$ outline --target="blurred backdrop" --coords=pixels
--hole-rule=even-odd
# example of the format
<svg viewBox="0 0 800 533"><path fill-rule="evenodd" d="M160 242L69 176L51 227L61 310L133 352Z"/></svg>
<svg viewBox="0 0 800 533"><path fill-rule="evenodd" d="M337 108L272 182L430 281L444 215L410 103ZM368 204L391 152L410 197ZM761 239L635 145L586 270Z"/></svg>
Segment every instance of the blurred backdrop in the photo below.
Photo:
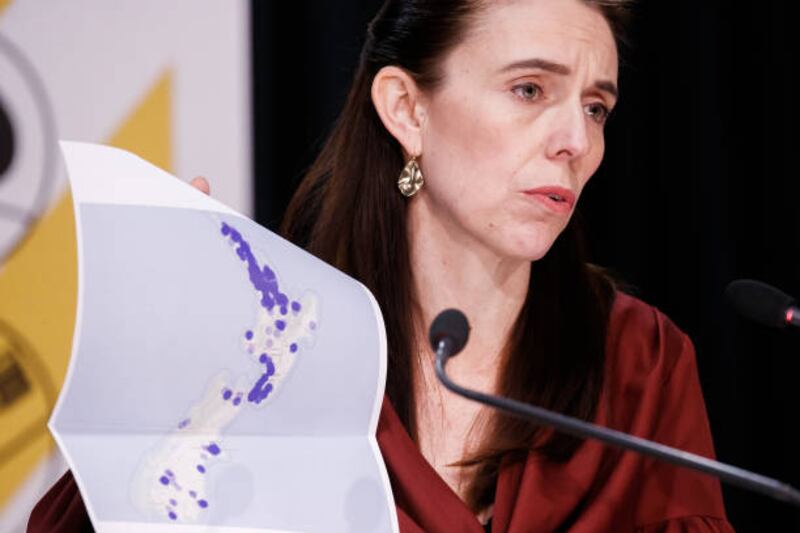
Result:
<svg viewBox="0 0 800 533"><path fill-rule="evenodd" d="M182 178L203 173L226 177L215 181L215 196L245 213L252 213L252 161L249 5L244 2L221 3L209 0L114 0L79 0L71 3L46 0L0 0L0 532L22 532L34 502L67 468L45 426L65 375L70 353L76 303L76 248L72 207L57 143L59 139L106 143L130 150Z"/></svg>
<svg viewBox="0 0 800 533"><path fill-rule="evenodd" d="M200 174L210 177L215 196L275 230L291 194L336 119L356 63L366 24L379 6L379 0L281 2L269 0L214 2L210 0L130 1L0 0L0 531L18 531L34 501L64 469L44 425L61 384L69 355L75 303L75 257L72 212L54 142L60 138L109 143L129 149L185 179ZM799 48L787 3L768 3L737 10L731 3L682 0L659 2L640 0L630 32L632 47L624 52L620 104L608 125L606 158L581 200L580 210L594 262L609 268L642 298L667 313L694 341L718 458L800 486L800 461L793 435L799 416L800 334L765 329L737 317L722 295L726 284L739 277L759 278L800 296L800 223L794 203L800 200L800 180L796 175L799 108L795 109L793 70ZM729 518L738 531L800 531L800 511L739 489L723 486Z"/></svg>

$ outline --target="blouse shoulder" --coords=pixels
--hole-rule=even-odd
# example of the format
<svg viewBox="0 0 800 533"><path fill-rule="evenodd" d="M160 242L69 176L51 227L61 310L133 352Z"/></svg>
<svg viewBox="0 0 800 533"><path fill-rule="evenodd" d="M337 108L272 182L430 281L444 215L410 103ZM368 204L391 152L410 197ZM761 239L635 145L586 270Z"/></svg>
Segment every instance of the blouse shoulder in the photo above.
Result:
<svg viewBox="0 0 800 533"><path fill-rule="evenodd" d="M689 337L665 314L655 307L631 295L616 291L610 315L606 346L609 369L609 373L631 377L635 375L668 378L680 358L689 358L688 363L693 366L695 362L694 347Z"/></svg>
<svg viewBox="0 0 800 533"><path fill-rule="evenodd" d="M687 334L660 310L628 294L617 292L610 316L606 350L606 395L605 416L609 425L635 435L709 458L716 458L697 367L694 346ZM709 476L647 458L641 462L641 483L636 515L637 531L642 533L679 531L728 532L733 530L727 521L718 480ZM681 491L675 492L673 487L682 487Z"/></svg>

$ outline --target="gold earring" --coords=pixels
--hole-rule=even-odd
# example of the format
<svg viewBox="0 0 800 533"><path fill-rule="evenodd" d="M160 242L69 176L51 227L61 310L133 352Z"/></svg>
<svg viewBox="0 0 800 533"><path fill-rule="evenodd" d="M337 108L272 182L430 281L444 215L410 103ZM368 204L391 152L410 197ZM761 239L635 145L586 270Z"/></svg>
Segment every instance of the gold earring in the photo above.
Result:
<svg viewBox="0 0 800 533"><path fill-rule="evenodd" d="M398 180L397 185L401 193L406 197L410 197L417 193L424 183L422 172L416 160L416 156L412 156L401 172Z"/></svg>

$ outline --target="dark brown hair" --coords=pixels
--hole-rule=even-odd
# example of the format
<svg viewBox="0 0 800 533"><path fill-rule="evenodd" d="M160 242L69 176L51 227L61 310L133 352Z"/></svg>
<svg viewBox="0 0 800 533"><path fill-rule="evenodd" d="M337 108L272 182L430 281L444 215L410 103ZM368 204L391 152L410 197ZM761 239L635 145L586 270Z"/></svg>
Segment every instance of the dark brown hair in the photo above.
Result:
<svg viewBox="0 0 800 533"><path fill-rule="evenodd" d="M365 284L377 298L384 316L388 341L387 395L412 437L416 439L412 368L421 361L414 361L414 325L411 318L415 304L406 228L406 199L398 193L395 182L404 164L402 148L380 121L371 99L371 82L382 66L395 65L407 70L423 90L434 90L441 79L440 63L445 54L460 42L480 10L482 2L466 0L388 0L370 24L354 79L342 112L318 158L307 173L287 209L282 230L286 237ZM544 257L533 265L528 295L506 346L504 362L498 377L498 393L587 420L594 418L603 382L604 346L613 290L607 278L587 264L576 216ZM522 460L531 449L554 461L566 461L582 442L574 437L548 431L510 417L496 415L487 420L486 436L476 453L461 463L474 471L467 492L467 504L476 512L491 503L501 460ZM603 12L618 39L624 1L586 1Z"/></svg>

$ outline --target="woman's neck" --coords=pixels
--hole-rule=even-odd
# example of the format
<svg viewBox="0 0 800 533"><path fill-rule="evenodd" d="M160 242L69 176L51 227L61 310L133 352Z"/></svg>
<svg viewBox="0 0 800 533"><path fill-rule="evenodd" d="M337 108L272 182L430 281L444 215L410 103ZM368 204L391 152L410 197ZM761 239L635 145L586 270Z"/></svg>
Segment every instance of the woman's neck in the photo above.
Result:
<svg viewBox="0 0 800 533"><path fill-rule="evenodd" d="M474 384L480 384L482 375L493 380L499 365L499 358L527 295L531 265L530 261L500 256L452 223L448 224L446 217L439 216L423 198L417 198L409 207L408 233L411 264L418 311L422 313L417 319L417 346L426 353L431 353L427 345L427 328L438 313L447 308L458 308L467 316L471 326L470 339L462 353L448 364L448 374Z"/></svg>

